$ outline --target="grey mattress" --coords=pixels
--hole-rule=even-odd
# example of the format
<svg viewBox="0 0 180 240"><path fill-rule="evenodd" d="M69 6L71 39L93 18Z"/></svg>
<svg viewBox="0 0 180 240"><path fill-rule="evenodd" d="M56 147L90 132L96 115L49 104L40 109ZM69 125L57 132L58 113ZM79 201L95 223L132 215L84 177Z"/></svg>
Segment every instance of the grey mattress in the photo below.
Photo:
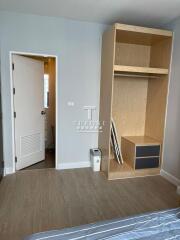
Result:
<svg viewBox="0 0 180 240"><path fill-rule="evenodd" d="M180 239L180 208L176 209L140 215L127 218L123 219L118 219L90 224L77 227L69 228L61 230L57 230L35 234L26 238L26 240L88 240L95 240L100 239L107 240L137 240L135 239L142 240L175 240Z"/></svg>

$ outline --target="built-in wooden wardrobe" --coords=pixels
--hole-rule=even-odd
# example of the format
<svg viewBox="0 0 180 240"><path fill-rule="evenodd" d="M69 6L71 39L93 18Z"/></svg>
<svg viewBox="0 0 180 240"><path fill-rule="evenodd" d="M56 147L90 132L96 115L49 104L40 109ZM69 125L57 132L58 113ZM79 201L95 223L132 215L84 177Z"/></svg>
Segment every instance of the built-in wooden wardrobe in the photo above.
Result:
<svg viewBox="0 0 180 240"><path fill-rule="evenodd" d="M172 32L164 30L127 25L117 23L103 34L102 53L102 63L100 101L100 121L102 125L102 130L99 134L99 147L102 152L102 159L101 170L107 174L108 179L112 179L153 175L159 174L163 160L162 158L166 112L168 89L170 61L171 57L172 37ZM118 164L112 151L110 142L111 132L111 121L112 117L115 122L123 158L124 164Z"/></svg>

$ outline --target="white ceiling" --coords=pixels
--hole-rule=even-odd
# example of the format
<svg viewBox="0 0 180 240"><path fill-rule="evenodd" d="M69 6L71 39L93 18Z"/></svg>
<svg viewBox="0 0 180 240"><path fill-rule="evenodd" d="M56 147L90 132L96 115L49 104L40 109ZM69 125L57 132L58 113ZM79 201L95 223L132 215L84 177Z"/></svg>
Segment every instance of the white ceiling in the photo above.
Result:
<svg viewBox="0 0 180 240"><path fill-rule="evenodd" d="M176 18L180 15L180 0L0 0L0 10L19 12L23 13L59 17L63 17L77 20L95 22L109 24L116 22L153 26L165 24Z"/></svg>

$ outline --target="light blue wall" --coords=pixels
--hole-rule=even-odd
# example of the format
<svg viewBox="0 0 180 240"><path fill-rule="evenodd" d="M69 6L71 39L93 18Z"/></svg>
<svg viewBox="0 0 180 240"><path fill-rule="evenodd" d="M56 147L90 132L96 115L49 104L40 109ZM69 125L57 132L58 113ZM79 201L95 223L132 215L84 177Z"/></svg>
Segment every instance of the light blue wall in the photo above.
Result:
<svg viewBox="0 0 180 240"><path fill-rule="evenodd" d="M12 153L11 149L12 143L11 114L11 106L9 60L9 51L17 51L43 53L57 55L59 62L58 69L59 75L58 82L59 98L58 117L59 127L58 134L59 138L58 143L58 164L63 163L88 163L89 159L89 149L97 146L98 137L96 133L86 134L88 133L77 133L72 121L77 120L87 120L87 114L83 109L84 105L94 105L98 108L93 118L98 120L99 100L100 78L101 46L101 39L102 33L107 26L99 24L75 21L57 18L44 17L4 12L0 12L0 33L2 76L3 120L4 128L4 151L5 165L9 172L12 170ZM175 31L174 44L174 49L168 106L166 127L163 170L177 178L180 179L180 109L180 40L180 20L177 20L167 27ZM67 101L74 101L75 107L67 107Z"/></svg>
<svg viewBox="0 0 180 240"><path fill-rule="evenodd" d="M179 185L180 183L180 19L177 19L177 20L173 22L167 26L165 26L173 31L174 31L174 40L173 49L172 62L170 80L169 93L168 104L166 124L165 136L164 155L163 170L178 179L179 179Z"/></svg>
<svg viewBox="0 0 180 240"><path fill-rule="evenodd" d="M83 109L83 105L90 105L97 106L97 110L94 116L94 120L98 120L100 80L101 46L101 41L102 33L107 26L99 24L75 21L57 18L44 17L4 12L0 12L0 29L1 51L2 73L3 122L4 126L4 152L5 166L10 172L12 168L12 152L11 148L12 144L11 113L10 76L9 51L18 51L38 53L43 53L57 55L59 60L58 69L59 76L58 79L58 89L59 93L58 104L58 122L59 126L58 135L58 164L63 163L88 163L89 159L89 149L93 147L97 147L98 138L97 133L77 133L73 123L76 120L87 120L87 113ZM67 101L74 101L75 107L67 107Z"/></svg>

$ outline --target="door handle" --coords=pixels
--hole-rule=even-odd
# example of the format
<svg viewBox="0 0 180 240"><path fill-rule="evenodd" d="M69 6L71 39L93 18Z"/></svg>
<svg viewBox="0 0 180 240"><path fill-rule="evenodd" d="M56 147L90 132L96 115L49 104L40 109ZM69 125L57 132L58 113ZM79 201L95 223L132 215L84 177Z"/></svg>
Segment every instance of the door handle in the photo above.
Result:
<svg viewBox="0 0 180 240"><path fill-rule="evenodd" d="M45 111L41 111L41 115L45 115L47 113Z"/></svg>

